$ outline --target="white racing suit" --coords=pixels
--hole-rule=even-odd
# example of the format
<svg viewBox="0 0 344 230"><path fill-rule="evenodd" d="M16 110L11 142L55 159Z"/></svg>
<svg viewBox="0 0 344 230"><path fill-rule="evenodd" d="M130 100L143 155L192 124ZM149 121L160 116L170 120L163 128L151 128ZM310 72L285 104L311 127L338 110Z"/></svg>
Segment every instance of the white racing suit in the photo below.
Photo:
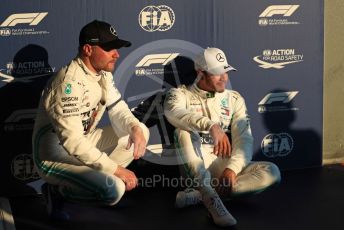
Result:
<svg viewBox="0 0 344 230"><path fill-rule="evenodd" d="M221 93L212 93L200 90L195 83L189 87L182 86L169 91L165 100L164 107L165 115L170 123L176 127L175 136L175 141L177 152L186 171L190 177L197 179L196 184L204 186L202 183L207 183L213 187L217 185L216 177L218 179L226 168L233 170L237 174L237 179L236 183L232 185L232 191L230 195L234 196L260 192L280 181L280 172L277 166L270 162L252 162L253 146L253 138L251 132L249 119L244 100L238 92L231 90L226 90ZM213 152L213 140L209 133L209 130L213 124L219 124L223 130L229 137L231 143L232 151L229 158L217 157Z"/></svg>
<svg viewBox="0 0 344 230"><path fill-rule="evenodd" d="M133 126L140 125L148 142L149 132L145 125L141 123L133 116L126 103L121 99L121 95L114 85L112 73L102 71L98 76L88 70L80 58L76 58L68 65L60 70L48 83L42 94L37 115L32 139L33 147L34 162L40 176L49 183L58 185L60 193L67 199L83 202L91 202L112 205L118 202L125 192L125 183L113 174L119 165L125 168L133 159L133 149L127 150L125 148L128 142L128 136ZM96 128L106 108L108 112L111 126Z"/></svg>

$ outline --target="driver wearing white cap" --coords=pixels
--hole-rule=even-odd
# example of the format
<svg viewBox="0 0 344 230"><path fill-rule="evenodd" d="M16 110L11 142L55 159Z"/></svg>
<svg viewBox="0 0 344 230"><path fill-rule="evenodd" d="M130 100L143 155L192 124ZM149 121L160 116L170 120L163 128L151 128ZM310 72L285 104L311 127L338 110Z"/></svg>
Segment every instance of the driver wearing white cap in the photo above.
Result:
<svg viewBox="0 0 344 230"><path fill-rule="evenodd" d="M228 64L226 57L222 50L215 48L207 48L195 58L195 68L198 74L195 82L189 88L183 85L168 92L164 105L166 117L170 123L176 127L175 136L175 142L178 154L189 176L194 179L194 188L189 188L178 193L176 199L176 207L182 207L203 202L216 225L223 226L235 225L236 221L223 204L221 198L231 197L261 192L280 181L280 171L275 164L268 162L251 162L253 151L253 138L251 132L249 118L243 97L238 92L226 89L228 78L228 72L236 69Z"/></svg>

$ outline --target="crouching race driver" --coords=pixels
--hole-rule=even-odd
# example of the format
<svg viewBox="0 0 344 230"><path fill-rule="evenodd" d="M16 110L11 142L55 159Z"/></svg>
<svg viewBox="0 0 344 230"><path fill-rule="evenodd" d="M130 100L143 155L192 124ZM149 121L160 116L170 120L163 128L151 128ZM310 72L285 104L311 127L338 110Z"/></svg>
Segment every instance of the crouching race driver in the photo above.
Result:
<svg viewBox="0 0 344 230"><path fill-rule="evenodd" d="M76 58L58 72L48 83L42 94L33 134L33 148L34 162L39 174L47 183L41 188L47 202L48 214L55 219L68 219L69 215L62 209L63 199L85 203L109 205L115 205L121 198L126 191L134 189L138 182L136 175L126 168L133 159L138 159L144 155L149 133L147 127L136 119L127 106L114 84L112 72L119 57L118 48L130 46L130 42L118 38L116 31L111 25L105 22L95 20L82 28L79 38L79 52ZM97 124L107 109L111 125L105 127L97 128Z"/></svg>
<svg viewBox="0 0 344 230"><path fill-rule="evenodd" d="M207 48L195 58L195 68L197 72L197 78L191 86L187 87L183 86L172 89L168 92L164 105L165 114L169 122L176 127L175 136L175 144L177 152L185 166L186 172L194 181L194 186L178 193L176 199L176 207L184 207L202 202L208 210L211 217L216 225L223 226L235 225L237 221L228 211L221 199L231 197L259 193L280 181L280 172L277 166L270 162L252 162L253 146L253 138L251 132L249 118L243 97L238 92L226 89L228 78L228 72L235 69L229 65L223 51L216 48Z"/></svg>

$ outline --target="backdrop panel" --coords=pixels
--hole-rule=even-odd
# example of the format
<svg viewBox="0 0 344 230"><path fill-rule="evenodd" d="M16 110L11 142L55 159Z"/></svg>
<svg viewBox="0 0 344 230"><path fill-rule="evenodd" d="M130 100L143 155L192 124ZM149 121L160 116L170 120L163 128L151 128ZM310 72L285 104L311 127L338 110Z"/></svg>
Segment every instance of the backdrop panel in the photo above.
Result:
<svg viewBox="0 0 344 230"><path fill-rule="evenodd" d="M133 46L120 50L121 57L117 65L114 75L117 86L135 114L150 127L151 134L146 160L159 164L170 165L177 164L171 138L173 129L163 116L162 101L167 90L180 84L190 84L195 77L192 59L203 48L210 46L221 48L228 56L231 64L240 71L231 73L229 87L240 92L246 100L248 111L251 116L253 134L255 138L254 159L273 161L283 169L321 166L323 58L323 0L272 1L264 0L255 2L227 0L166 0L162 1L106 0L70 1L2 0L0 10L0 91L2 107L0 117L0 137L2 149L1 176L7 185L1 187L1 193L12 194L34 193L40 182L32 163L31 137L33 124L40 93L47 79L77 54L79 32L82 26L95 19L104 20L114 25L120 37L133 41ZM102 124L108 124L108 119L103 119Z"/></svg>

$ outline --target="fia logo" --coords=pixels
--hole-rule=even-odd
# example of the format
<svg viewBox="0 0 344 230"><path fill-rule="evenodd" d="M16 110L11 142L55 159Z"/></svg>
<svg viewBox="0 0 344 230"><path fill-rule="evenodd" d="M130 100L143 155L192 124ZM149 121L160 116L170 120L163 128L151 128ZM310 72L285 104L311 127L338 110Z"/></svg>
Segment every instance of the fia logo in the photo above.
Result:
<svg viewBox="0 0 344 230"><path fill-rule="evenodd" d="M173 25L175 21L175 15L172 9L169 7L165 5L162 5L158 6L147 6L141 10L138 20L140 25L142 29L149 32L160 31L166 31L172 28Z"/></svg>
<svg viewBox="0 0 344 230"><path fill-rule="evenodd" d="M26 154L19 154L21 155L17 155L12 161L11 169L12 173L12 174L16 179L24 181L27 180L31 179L35 179L39 178L39 176L37 172L33 162L32 155Z"/></svg>
<svg viewBox="0 0 344 230"><path fill-rule="evenodd" d="M261 148L262 152L265 156L271 158L288 156L287 155L292 151L293 147L293 140L291 136L287 133L280 133L278 134L269 134L265 136L261 144Z"/></svg>

